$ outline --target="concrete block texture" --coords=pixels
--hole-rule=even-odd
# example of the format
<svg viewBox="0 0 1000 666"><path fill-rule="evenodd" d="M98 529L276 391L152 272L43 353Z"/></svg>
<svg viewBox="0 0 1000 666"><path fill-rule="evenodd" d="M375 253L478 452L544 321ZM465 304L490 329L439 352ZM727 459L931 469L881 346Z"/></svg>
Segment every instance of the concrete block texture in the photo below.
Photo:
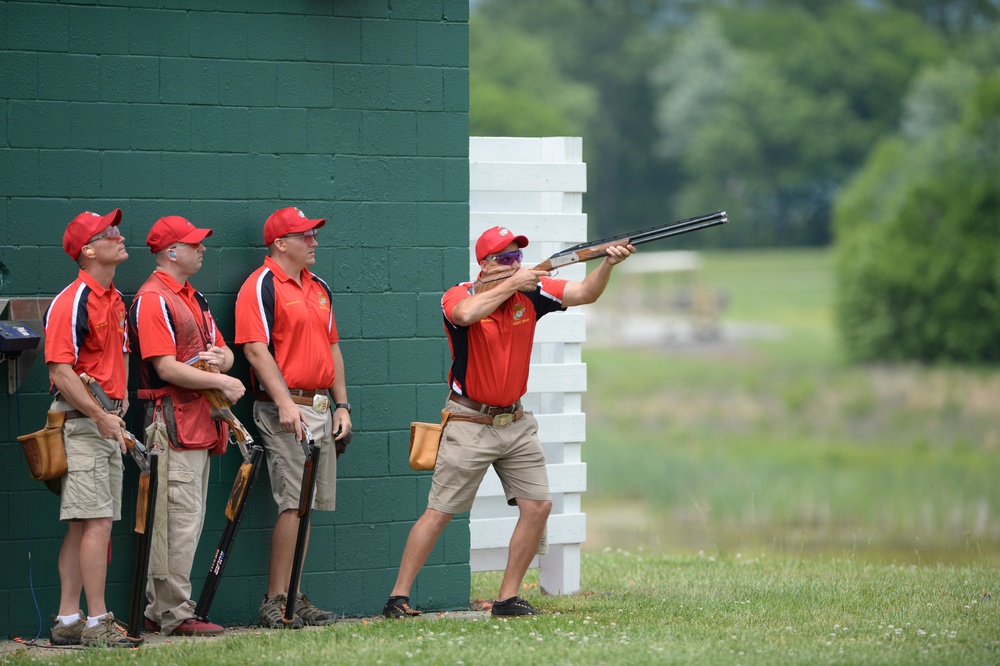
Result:
<svg viewBox="0 0 1000 666"><path fill-rule="evenodd" d="M377 614L392 586L406 533L425 507L430 477L407 468L409 421L428 419L444 400L448 353L438 304L467 254L468 223L468 6L460 0L336 0L115 0L111 2L34 0L0 5L0 298L53 297L74 279L79 268L61 249L65 225L81 211L124 210L121 227L130 257L116 272L115 283L128 302L155 266L144 239L155 219L179 214L212 231L202 269L191 282L207 295L225 339L233 341L235 293L263 260L262 229L266 217L279 207L298 206L310 216L326 218L313 271L331 285L356 433L340 463L337 512L316 515L302 586L320 605L353 615ZM55 559L65 527L58 522L58 499L27 475L20 448L10 445L0 459L13 472L0 479L2 561L25 561L31 549L36 575L7 577L0 585L0 619L10 633L25 635L37 629L34 611L24 605L36 594L45 617L56 611L59 593ZM276 517L266 468L260 472L212 610L212 620L234 625L253 619L266 583L270 531ZM468 518L451 525L414 591L423 608L456 610L468 606ZM45 362L37 360L23 371L20 396L0 392L0 427L11 444L18 433L39 428L50 400ZM107 600L114 613L126 613L137 480L136 466L126 461L122 520L115 524ZM223 509L241 458L235 446L213 465L206 525L192 576L197 596L224 523ZM234 408L255 435L249 395ZM248 364L238 348L233 372L248 383ZM126 416L133 431L140 432L137 410Z"/></svg>

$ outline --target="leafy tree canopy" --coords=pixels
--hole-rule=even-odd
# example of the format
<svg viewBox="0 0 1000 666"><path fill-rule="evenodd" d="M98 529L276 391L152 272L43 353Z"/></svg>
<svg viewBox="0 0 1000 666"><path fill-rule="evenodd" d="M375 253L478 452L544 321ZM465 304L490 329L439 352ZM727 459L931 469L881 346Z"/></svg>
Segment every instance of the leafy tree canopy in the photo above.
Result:
<svg viewBox="0 0 1000 666"><path fill-rule="evenodd" d="M906 98L899 136L880 141L865 166L846 188L836 207L838 324L850 355L857 360L903 360L1000 363L1000 178L1000 61L998 57L992 64L953 60L920 73ZM980 56L991 50L979 46Z"/></svg>

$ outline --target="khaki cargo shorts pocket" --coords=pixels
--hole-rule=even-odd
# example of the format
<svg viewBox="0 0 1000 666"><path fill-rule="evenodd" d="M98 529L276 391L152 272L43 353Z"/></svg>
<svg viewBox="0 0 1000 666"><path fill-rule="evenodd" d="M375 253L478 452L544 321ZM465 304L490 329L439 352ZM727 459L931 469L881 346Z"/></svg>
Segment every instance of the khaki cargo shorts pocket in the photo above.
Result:
<svg viewBox="0 0 1000 666"><path fill-rule="evenodd" d="M99 505L98 496L98 488L100 483L107 486L107 478L102 482L98 477L96 470L97 466L97 458L93 456L74 455L67 460L67 474L62 495L62 504L67 507L76 507L92 509Z"/></svg>

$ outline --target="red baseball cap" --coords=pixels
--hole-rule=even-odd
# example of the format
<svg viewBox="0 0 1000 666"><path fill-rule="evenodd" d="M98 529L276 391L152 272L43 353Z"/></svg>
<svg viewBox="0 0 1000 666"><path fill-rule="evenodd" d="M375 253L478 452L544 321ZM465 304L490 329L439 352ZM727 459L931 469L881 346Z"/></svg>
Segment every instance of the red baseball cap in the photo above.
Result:
<svg viewBox="0 0 1000 666"><path fill-rule="evenodd" d="M519 248L523 248L529 244L528 239L522 235L514 235L508 228L501 226L495 226L485 231L478 239L476 245L476 253L477 261L482 262L486 256L498 252L511 243L516 243Z"/></svg>
<svg viewBox="0 0 1000 666"><path fill-rule="evenodd" d="M147 236L146 243L150 248L151 253L156 253L176 243L188 243L193 244L201 242L213 233L211 229L196 228L191 222L181 216L166 216L157 220L151 228Z"/></svg>
<svg viewBox="0 0 1000 666"><path fill-rule="evenodd" d="M321 227L326 223L325 219L310 219L299 209L295 207L288 207L277 210L268 217L264 226L264 243L267 247L277 239L288 234L297 233Z"/></svg>
<svg viewBox="0 0 1000 666"><path fill-rule="evenodd" d="M97 232L110 226L116 226L120 223L122 212L117 208L106 215L90 212L84 212L76 216L69 224L64 232L63 241L64 250L74 261L78 259L82 249Z"/></svg>

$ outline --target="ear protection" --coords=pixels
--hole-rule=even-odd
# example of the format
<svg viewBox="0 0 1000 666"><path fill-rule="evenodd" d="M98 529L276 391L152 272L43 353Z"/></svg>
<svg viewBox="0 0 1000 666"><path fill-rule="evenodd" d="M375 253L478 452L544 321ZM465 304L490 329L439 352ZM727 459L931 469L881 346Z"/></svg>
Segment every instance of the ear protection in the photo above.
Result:
<svg viewBox="0 0 1000 666"><path fill-rule="evenodd" d="M171 258L176 258L176 254L174 251L170 251L167 255Z"/></svg>
<svg viewBox="0 0 1000 666"><path fill-rule="evenodd" d="M83 251L85 255L89 257L93 257L95 254L94 250L88 247L83 249Z"/></svg>

